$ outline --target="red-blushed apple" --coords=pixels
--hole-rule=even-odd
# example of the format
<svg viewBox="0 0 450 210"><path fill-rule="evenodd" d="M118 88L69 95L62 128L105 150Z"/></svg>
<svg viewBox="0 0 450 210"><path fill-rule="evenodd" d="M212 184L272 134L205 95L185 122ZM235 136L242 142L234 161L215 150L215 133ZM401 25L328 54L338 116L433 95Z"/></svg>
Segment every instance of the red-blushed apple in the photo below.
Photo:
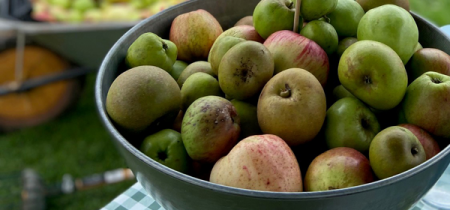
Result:
<svg viewBox="0 0 450 210"><path fill-rule="evenodd" d="M244 39L248 41L254 41L262 43L264 42L264 39L261 37L253 26L245 25L238 25L240 26L235 26L225 31L220 35L218 39L219 39L225 36L231 36Z"/></svg>
<svg viewBox="0 0 450 210"><path fill-rule="evenodd" d="M222 27L215 17L205 10L200 9L195 11L183 14L176 17L172 23L170 31L170 40L178 47L178 59L183 61L190 62L207 59L209 52L216 39L223 31Z"/></svg>
<svg viewBox="0 0 450 210"><path fill-rule="evenodd" d="M210 182L227 186L246 189L264 191L289 192L300 192L303 190L302 183L302 178L300 168L296 158L290 147L285 142L285 141L277 136L268 134L264 135L259 135L251 136L241 141L225 156L216 162L211 172Z"/></svg>
<svg viewBox="0 0 450 210"><path fill-rule="evenodd" d="M292 31L285 30L276 32L269 37L264 43L264 44L273 55L275 66L275 75L289 68L301 68L306 70L313 74L319 81L322 86L325 86L328 78L329 70L329 60L325 51L315 42Z"/></svg>
<svg viewBox="0 0 450 210"><path fill-rule="evenodd" d="M244 17L237 22L236 22L235 26L244 25L248 25L253 26L253 16L247 16L245 17Z"/></svg>
<svg viewBox="0 0 450 210"><path fill-rule="evenodd" d="M406 123L416 125L420 127L436 137L450 138L450 76L435 72L426 72L409 85L402 103L402 109Z"/></svg>
<svg viewBox="0 0 450 210"><path fill-rule="evenodd" d="M344 147L339 147L327 151L316 157L309 166L305 176L304 187L305 185L305 191L323 191L346 188L369 183L373 181L374 179L369 160L361 153L355 149Z"/></svg>
<svg viewBox="0 0 450 210"><path fill-rule="evenodd" d="M430 71L441 73L450 76L450 56L446 53L441 50L433 48L424 48L415 52L410 60L406 66L410 82L412 82L424 73Z"/></svg>
<svg viewBox="0 0 450 210"><path fill-rule="evenodd" d="M400 124L399 126L406 128L412 132L418 139L422 145L425 151L427 160L431 158L437 154L441 151L438 144L430 134L421 128L415 125L411 124Z"/></svg>

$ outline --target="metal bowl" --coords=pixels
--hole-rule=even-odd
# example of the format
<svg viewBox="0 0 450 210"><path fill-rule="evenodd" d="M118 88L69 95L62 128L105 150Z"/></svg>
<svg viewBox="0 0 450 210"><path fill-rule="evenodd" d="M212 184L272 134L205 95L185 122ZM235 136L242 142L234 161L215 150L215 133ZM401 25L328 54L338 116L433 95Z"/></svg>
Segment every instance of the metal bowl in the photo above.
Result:
<svg viewBox="0 0 450 210"><path fill-rule="evenodd" d="M97 77L95 89L96 104L103 123L113 138L113 141L140 183L151 196L167 210L185 210L256 209L260 210L287 209L337 209L353 210L408 209L426 193L438 180L450 162L450 147L448 146L439 154L419 166L390 178L351 188L320 192L283 193L255 191L222 186L205 181L177 172L162 165L144 155L123 136L114 125L108 116L105 109L105 101L108 90L116 76L124 70L123 62L128 48L139 35L146 32L153 32L164 38L168 37L172 20L178 15L199 9L205 9L216 17L224 29L232 27L236 21L247 15L251 15L259 0L191 0L169 9L141 22L121 37L108 53L101 66ZM434 47L450 53L450 40L435 26L418 16L413 14L420 31L420 43L425 47Z"/></svg>

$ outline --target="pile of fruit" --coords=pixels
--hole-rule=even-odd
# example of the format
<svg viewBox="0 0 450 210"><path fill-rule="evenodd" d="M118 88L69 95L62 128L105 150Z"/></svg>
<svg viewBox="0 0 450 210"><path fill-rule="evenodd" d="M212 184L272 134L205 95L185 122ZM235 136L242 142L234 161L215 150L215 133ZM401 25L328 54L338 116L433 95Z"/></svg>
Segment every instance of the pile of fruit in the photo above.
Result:
<svg viewBox="0 0 450 210"><path fill-rule="evenodd" d="M128 22L137 21L148 17L172 6L180 3L186 0L32 0L33 9L32 13L32 17L38 21L75 23L84 22L92 23L103 22Z"/></svg>
<svg viewBox="0 0 450 210"><path fill-rule="evenodd" d="M377 5L375 0L301 0L299 28L293 30L296 4L290 0L262 0L256 7L252 16L244 17L235 26L224 31L215 17L205 10L198 10L180 15L173 20L168 39L164 39L153 33L144 33L129 47L125 62L128 68L115 79L108 92L106 100L107 113L123 135L146 155L171 169L218 184L254 190L291 192L332 190L361 185L390 177L416 167L440 152L450 141L450 56L438 49L421 47L418 28L408 9L394 4Z"/></svg>

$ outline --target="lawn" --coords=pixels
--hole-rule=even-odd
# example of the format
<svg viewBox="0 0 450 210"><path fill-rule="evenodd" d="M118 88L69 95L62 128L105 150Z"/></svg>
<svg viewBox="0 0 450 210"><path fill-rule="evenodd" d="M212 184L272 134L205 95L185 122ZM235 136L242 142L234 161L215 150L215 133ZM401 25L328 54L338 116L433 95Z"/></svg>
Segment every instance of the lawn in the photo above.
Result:
<svg viewBox="0 0 450 210"><path fill-rule="evenodd" d="M64 174L70 174L74 177L79 177L127 166L112 143L110 137L101 123L97 114L94 101L94 90L95 74L91 74L87 77L84 91L74 107L55 120L39 126L10 133L0 135L0 174L15 171L19 171L27 167L33 168L42 175L43 179L49 183L59 182ZM72 194L48 198L48 209L66 209L70 210L87 209L99 209L134 183L134 180L102 187ZM439 26L450 24L450 0L410 0L412 10Z"/></svg>

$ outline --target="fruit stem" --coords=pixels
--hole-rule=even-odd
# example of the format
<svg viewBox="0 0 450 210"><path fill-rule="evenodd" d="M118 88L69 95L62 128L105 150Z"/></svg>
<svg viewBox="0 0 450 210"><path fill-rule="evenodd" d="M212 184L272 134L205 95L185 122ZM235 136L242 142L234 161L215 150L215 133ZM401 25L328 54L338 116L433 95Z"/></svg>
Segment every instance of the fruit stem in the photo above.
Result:
<svg viewBox="0 0 450 210"><path fill-rule="evenodd" d="M165 51L169 50L168 49L168 45L164 42L162 42L162 46Z"/></svg>
<svg viewBox="0 0 450 210"><path fill-rule="evenodd" d="M281 97L285 98L289 98L291 95L291 90L288 84L286 82L285 86L285 90L283 90L280 94Z"/></svg>
<svg viewBox="0 0 450 210"><path fill-rule="evenodd" d="M296 8L294 17L294 21L293 32L298 33L299 33L299 24L300 12L301 0L296 0Z"/></svg>
<svg viewBox="0 0 450 210"><path fill-rule="evenodd" d="M325 15L323 17L326 22L329 23L331 22L331 19Z"/></svg>

